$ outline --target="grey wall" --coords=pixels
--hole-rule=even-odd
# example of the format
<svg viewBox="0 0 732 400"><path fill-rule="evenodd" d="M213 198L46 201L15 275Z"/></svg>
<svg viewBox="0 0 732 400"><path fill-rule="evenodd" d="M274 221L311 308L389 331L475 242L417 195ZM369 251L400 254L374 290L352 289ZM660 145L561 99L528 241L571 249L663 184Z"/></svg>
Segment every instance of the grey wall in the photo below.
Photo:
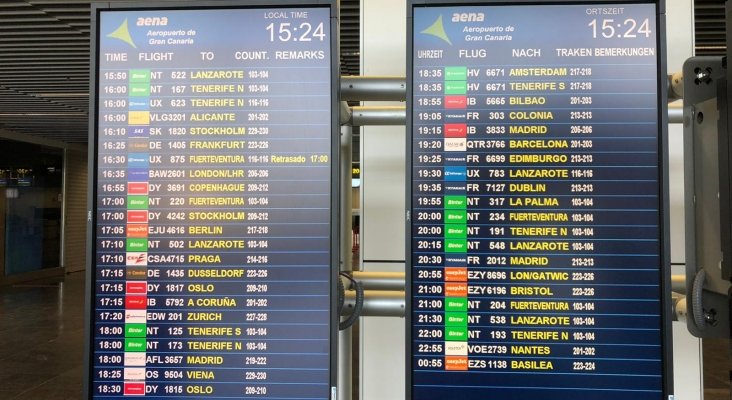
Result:
<svg viewBox="0 0 732 400"><path fill-rule="evenodd" d="M68 149L66 155L65 195L64 210L65 214L63 258L62 262L66 273L84 270L86 265L86 239L87 181L87 152Z"/></svg>

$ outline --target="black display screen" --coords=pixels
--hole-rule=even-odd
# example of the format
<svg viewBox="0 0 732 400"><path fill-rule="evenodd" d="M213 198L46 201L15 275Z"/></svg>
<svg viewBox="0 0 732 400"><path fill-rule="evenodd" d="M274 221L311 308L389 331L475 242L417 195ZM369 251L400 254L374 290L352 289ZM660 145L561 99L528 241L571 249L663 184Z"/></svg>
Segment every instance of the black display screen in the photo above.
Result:
<svg viewBox="0 0 732 400"><path fill-rule="evenodd" d="M408 109L411 189L408 231L408 392L414 400L501 398L516 400L619 399L664 399L668 383L665 267L663 162L662 83L667 82L659 54L662 20L658 4L565 4L427 6L410 2L411 25Z"/></svg>
<svg viewBox="0 0 732 400"><path fill-rule="evenodd" d="M92 128L94 162L90 219L93 250L91 254L88 398L109 399L137 396L146 398L275 399L329 399L333 385L334 335L332 292L337 246L333 247L335 185L333 173L337 129L332 112L336 103L332 4L308 5L276 2L276 7L177 8L135 9L96 9L96 81L93 85L96 122Z"/></svg>

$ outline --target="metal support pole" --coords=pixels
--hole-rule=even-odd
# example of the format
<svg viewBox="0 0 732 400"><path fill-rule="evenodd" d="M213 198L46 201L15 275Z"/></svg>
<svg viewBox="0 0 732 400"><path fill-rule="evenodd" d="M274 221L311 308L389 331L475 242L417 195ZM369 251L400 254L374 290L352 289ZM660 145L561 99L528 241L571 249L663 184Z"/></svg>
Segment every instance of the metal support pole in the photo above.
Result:
<svg viewBox="0 0 732 400"><path fill-rule="evenodd" d="M340 82L341 100L346 101L406 101L406 78L401 76L385 77L353 76L342 76ZM667 79L668 91L668 101L670 102L683 98L683 76L680 71L668 75Z"/></svg>
<svg viewBox="0 0 732 400"><path fill-rule="evenodd" d="M354 76L342 76L340 85L341 91L341 100L346 101L405 101L406 93L406 81L405 77L376 77Z"/></svg>
<svg viewBox="0 0 732 400"><path fill-rule="evenodd" d="M341 126L340 149L340 185L341 189L340 198L340 228L341 232L340 243L340 270L349 273L352 269L352 250L351 246L352 234L352 179L352 126ZM353 350L352 345L353 338L351 328L339 332L338 345L338 399L347 400L352 400L352 367L353 359L352 354Z"/></svg>
<svg viewBox="0 0 732 400"><path fill-rule="evenodd" d="M364 294L364 303L361 316L399 317L405 317L405 291L366 290ZM347 290L345 294L345 301L343 309L343 314L348 315L352 312L355 306L355 291L351 290Z"/></svg>
<svg viewBox="0 0 732 400"><path fill-rule="evenodd" d="M683 274L675 274L671 276L671 287L672 291L681 294L686 295L686 276Z"/></svg>
<svg viewBox="0 0 732 400"><path fill-rule="evenodd" d="M364 304L361 316L394 317L404 317L405 309L404 274L388 272L353 272L352 276L367 288L380 287L384 290L365 290ZM683 286L685 277L681 275L673 275L672 284L675 300L675 312L680 315L685 314L685 304L680 301L685 290ZM343 312L344 316L350 315L355 306L355 290L347 290L345 294L345 300Z"/></svg>
<svg viewBox="0 0 732 400"><path fill-rule="evenodd" d="M340 125L342 126L347 125L351 125L350 121L352 117L352 112L350 108L346 102L341 102L340 105L339 115Z"/></svg>
<svg viewBox="0 0 732 400"><path fill-rule="evenodd" d="M352 114L349 122L353 126L378 125L405 125L406 121L406 110L404 106L390 106L374 107L359 106L355 107L352 107Z"/></svg>
<svg viewBox="0 0 732 400"><path fill-rule="evenodd" d="M341 271L345 272L349 272L353 270L352 261L352 178L352 146L353 128L349 126L341 126L341 133L340 177L341 195L340 203L341 231L340 249L341 259Z"/></svg>
<svg viewBox="0 0 732 400"><path fill-rule="evenodd" d="M376 272L354 271L350 274L354 279L360 282L365 290L405 291L405 272Z"/></svg>
<svg viewBox="0 0 732 400"><path fill-rule="evenodd" d="M683 109L679 107L669 107L668 110L668 122L671 123L683 123Z"/></svg>
<svg viewBox="0 0 732 400"><path fill-rule="evenodd" d="M405 272L386 272L372 271L368 272L362 271L353 271L350 275L357 281L361 283L363 287L366 291L386 291L403 292L405 289ZM671 288L673 292L678 293L682 295L686 293L685 281L686 277L682 274L675 274L671 276Z"/></svg>

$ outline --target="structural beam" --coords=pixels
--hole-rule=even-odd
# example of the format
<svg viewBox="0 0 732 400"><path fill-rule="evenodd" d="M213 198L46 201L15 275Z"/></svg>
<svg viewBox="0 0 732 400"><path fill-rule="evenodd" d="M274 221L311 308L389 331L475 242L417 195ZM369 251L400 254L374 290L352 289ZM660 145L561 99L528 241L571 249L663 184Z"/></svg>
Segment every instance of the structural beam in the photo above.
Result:
<svg viewBox="0 0 732 400"><path fill-rule="evenodd" d="M405 272L376 272L354 271L350 274L354 279L360 282L365 290L377 290L400 291L405 291Z"/></svg>
<svg viewBox="0 0 732 400"><path fill-rule="evenodd" d="M403 106L391 106L373 107L357 106L351 108L351 118L349 122L353 126L374 126L378 125L397 126L406 124L406 108Z"/></svg>
<svg viewBox="0 0 732 400"><path fill-rule="evenodd" d="M363 308L360 316L400 317L405 317L405 291L366 290L365 292ZM345 294L345 301L342 313L344 315L350 315L355 307L355 303L356 295L354 290L347 290Z"/></svg>
<svg viewBox="0 0 732 400"><path fill-rule="evenodd" d="M356 76L341 76L341 101L405 101L406 95L406 81L405 77L378 77Z"/></svg>
<svg viewBox="0 0 732 400"><path fill-rule="evenodd" d="M352 206L351 191L352 157L352 134L353 128L349 126L341 126L340 147L340 231L340 271L350 272L352 268L351 253L351 238L352 224L351 220ZM353 367L353 330L349 328L338 332L338 398L344 400L351 400L353 383L352 377ZM341 279L339 275L336 279Z"/></svg>

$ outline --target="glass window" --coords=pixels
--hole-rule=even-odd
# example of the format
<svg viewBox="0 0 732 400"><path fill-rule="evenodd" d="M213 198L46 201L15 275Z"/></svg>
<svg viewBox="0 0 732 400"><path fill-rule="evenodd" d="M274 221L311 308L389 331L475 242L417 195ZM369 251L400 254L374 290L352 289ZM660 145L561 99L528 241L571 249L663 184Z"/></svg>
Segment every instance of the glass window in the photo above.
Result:
<svg viewBox="0 0 732 400"><path fill-rule="evenodd" d="M63 150L58 148L0 139L0 244L4 247L0 252L0 262L6 276L60 266L63 165Z"/></svg>

